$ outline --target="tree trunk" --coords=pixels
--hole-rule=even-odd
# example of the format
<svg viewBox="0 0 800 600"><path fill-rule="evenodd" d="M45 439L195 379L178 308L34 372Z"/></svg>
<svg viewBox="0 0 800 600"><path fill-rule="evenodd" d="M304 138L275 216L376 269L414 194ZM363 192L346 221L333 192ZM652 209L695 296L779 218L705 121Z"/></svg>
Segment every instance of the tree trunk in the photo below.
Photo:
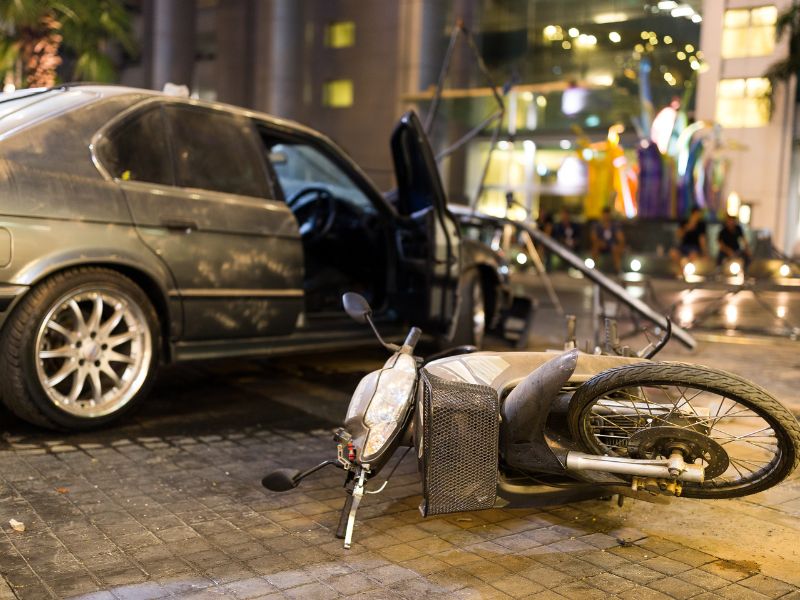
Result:
<svg viewBox="0 0 800 600"><path fill-rule="evenodd" d="M59 54L62 38L59 31L61 26L59 22L50 15L44 15L36 26L23 28L19 31L20 47L19 55L22 67L22 77L26 87L53 87L56 82L56 71L62 60Z"/></svg>

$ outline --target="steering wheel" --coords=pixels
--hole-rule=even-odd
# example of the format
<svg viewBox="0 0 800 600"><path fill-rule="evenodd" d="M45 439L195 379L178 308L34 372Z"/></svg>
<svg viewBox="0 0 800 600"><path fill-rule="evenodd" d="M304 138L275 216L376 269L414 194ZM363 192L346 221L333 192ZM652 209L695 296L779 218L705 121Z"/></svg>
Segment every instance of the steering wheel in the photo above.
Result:
<svg viewBox="0 0 800 600"><path fill-rule="evenodd" d="M300 225L300 234L303 239L310 242L318 241L326 236L332 229L336 219L338 208L338 202L327 188L320 186L310 186L300 190L287 199L287 204L297 218ZM312 195L316 198L308 198Z"/></svg>

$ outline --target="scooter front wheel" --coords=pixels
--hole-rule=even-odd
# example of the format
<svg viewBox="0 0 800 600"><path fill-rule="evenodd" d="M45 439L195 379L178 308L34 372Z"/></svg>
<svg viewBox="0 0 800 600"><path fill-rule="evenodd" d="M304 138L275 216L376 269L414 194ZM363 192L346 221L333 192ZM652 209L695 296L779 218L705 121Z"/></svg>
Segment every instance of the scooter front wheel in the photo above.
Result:
<svg viewBox="0 0 800 600"><path fill-rule="evenodd" d="M706 467L706 480L702 483L684 482L681 496L710 499L739 497L759 492L775 485L791 474L800 461L800 425L791 413L766 391L745 379L723 371L691 364L647 362L613 368L598 374L578 388L570 401L568 418L571 434L587 451L600 455L636 458L658 458L678 449L688 461Z"/></svg>

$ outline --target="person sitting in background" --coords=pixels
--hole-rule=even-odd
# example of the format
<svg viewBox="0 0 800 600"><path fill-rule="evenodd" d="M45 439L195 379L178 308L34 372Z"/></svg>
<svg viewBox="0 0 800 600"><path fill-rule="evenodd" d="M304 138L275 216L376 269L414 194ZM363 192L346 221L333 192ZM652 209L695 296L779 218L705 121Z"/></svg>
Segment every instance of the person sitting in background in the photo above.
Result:
<svg viewBox="0 0 800 600"><path fill-rule="evenodd" d="M681 222L676 234L678 242L678 247L673 247L670 251L670 256L675 266L682 272L686 264L696 260L707 255L706 224L703 218L703 212L698 206L694 206L691 211L689 218Z"/></svg>
<svg viewBox="0 0 800 600"><path fill-rule="evenodd" d="M625 239L620 224L613 219L610 207L605 207L602 212L600 220L593 226L590 233L591 249L595 264L599 265L600 255L611 255L615 271L620 274L622 267L622 258L625 247Z"/></svg>
<svg viewBox="0 0 800 600"><path fill-rule="evenodd" d="M736 217L727 215L718 236L719 252L717 256L717 266L721 265L725 260L734 260L738 258L743 259L745 270L749 265L751 254L750 249L741 226Z"/></svg>
<svg viewBox="0 0 800 600"><path fill-rule="evenodd" d="M536 220L537 225L540 230L548 235L552 235L553 227L553 221L552 217L549 212L541 209Z"/></svg>
<svg viewBox="0 0 800 600"><path fill-rule="evenodd" d="M562 208L559 214L559 218L553 226L553 230L552 237L568 249L574 252L578 250L580 231L579 226L571 220L571 216L569 212L566 208Z"/></svg>

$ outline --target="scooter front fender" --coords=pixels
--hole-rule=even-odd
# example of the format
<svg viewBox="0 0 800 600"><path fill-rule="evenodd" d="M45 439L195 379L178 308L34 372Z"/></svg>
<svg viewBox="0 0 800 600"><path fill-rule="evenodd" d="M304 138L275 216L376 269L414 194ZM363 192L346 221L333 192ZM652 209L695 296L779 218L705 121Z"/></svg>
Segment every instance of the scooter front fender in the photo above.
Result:
<svg viewBox="0 0 800 600"><path fill-rule="evenodd" d="M535 369L512 390L501 406L500 449L503 457L508 465L528 471L559 473L566 471L566 452L551 448L545 437L545 426L554 400L575 371L579 354L578 350L574 349L565 352Z"/></svg>

